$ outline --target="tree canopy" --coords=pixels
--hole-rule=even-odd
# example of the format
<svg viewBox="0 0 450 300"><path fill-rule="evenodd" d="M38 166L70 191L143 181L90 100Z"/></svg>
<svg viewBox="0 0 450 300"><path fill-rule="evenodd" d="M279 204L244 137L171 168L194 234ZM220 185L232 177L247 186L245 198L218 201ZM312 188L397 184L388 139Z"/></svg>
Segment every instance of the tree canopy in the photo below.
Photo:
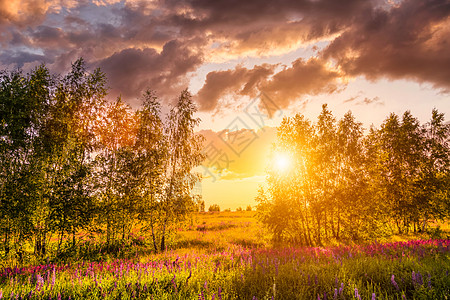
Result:
<svg viewBox="0 0 450 300"><path fill-rule="evenodd" d="M450 213L450 152L449 139L450 125L444 122L444 115L436 110L432 111L431 120L423 125L407 110L401 117L395 114L389 115L379 129L372 127L366 135L361 124L350 112L337 122L325 104L315 124L300 114L285 118L278 128L278 138L273 150L273 157L282 152L289 157L290 168L281 170L271 163L268 170L267 188L261 188L257 197L259 218L269 229L275 241L286 241L308 245L322 245L324 240L358 240L371 238L395 232L425 231L428 221L448 218Z"/></svg>
<svg viewBox="0 0 450 300"><path fill-rule="evenodd" d="M107 101L106 77L100 68L88 73L83 60L79 59L73 64L70 72L64 76L51 74L43 64L27 74L20 71L0 72L0 229L4 253L8 254L13 249L13 253L21 259L24 252L23 245L25 241L33 241L35 255L47 255L49 238L57 237L57 254L65 247L74 246L80 229L100 233L108 245L128 238L133 228L151 231L155 251L162 251L167 247L166 236L172 229L171 225L191 211L195 210L200 199L191 193L194 184L202 178L192 170L204 160L201 153L202 137L194 133L194 127L201 121L194 117L196 108L188 91L183 91L168 115L164 118L161 113L160 102L153 91L147 90L143 95L141 108L133 110L119 98L114 102Z"/></svg>

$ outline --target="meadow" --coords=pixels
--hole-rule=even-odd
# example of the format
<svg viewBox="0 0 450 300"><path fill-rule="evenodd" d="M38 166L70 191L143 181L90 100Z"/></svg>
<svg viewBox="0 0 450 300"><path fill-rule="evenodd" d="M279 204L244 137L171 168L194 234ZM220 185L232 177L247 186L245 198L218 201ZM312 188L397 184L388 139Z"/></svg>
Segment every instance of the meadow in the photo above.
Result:
<svg viewBox="0 0 450 300"><path fill-rule="evenodd" d="M255 218L255 212L197 213L170 238L170 250L157 254L151 253L149 237L137 235L114 249L106 249L105 242L86 239L79 244L76 251L68 252L60 258L15 265L14 261L3 261L0 273L0 299L253 299L448 299L450 294L450 242L445 230L422 236L396 236L389 239L364 244L330 245L326 247L300 247L289 245L271 245L264 230Z"/></svg>

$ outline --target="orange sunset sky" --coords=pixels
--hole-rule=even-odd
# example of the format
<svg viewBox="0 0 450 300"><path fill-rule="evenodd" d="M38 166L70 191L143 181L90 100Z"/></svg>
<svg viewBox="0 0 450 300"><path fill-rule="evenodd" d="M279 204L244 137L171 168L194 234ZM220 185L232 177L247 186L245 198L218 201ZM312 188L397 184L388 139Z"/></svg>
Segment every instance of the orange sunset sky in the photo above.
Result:
<svg viewBox="0 0 450 300"><path fill-rule="evenodd" d="M28 70L44 62L54 73L65 73L77 58L84 57L90 70L99 67L107 74L111 100L119 95L134 108L139 108L139 96L146 87L155 90L165 110L181 91L188 86L198 105L201 124L197 130L206 136L205 151L210 157L198 170L204 174L201 191L207 207L217 202L222 209L253 205L258 185L263 184L269 151L276 136L276 127L284 117L300 113L315 121L323 103L327 103L337 119L350 110L366 129L372 125L379 126L390 112L400 114L409 109L423 124L430 117L432 108L436 108L450 120L450 0L287 0L281 1L259 0L162 0L158 1L114 0L0 0L0 70L19 68Z"/></svg>

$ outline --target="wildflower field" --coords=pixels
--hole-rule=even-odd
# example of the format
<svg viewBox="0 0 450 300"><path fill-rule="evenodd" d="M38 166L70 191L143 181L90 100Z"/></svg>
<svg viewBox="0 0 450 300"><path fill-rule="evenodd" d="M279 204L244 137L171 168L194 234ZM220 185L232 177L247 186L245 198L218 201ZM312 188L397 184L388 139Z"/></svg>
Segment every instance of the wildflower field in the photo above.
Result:
<svg viewBox="0 0 450 300"><path fill-rule="evenodd" d="M151 254L149 243L145 237L138 237L128 244L121 245L115 254L105 253L103 241L91 241L79 246L77 252L66 259L15 265L11 262L4 262L0 274L0 299L7 299L313 299L448 299L450 294L450 242L449 238L431 239L426 238L354 245L337 245L326 247L300 247L284 246L274 247L264 243L263 233L250 212L205 214L195 219L172 237L172 250L157 254Z"/></svg>

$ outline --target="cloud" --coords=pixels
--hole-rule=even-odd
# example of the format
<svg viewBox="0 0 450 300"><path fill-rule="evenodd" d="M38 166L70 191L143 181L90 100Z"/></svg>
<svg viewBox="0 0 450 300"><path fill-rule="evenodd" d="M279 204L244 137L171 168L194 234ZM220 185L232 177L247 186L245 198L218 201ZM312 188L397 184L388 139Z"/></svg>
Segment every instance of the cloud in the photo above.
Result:
<svg viewBox="0 0 450 300"><path fill-rule="evenodd" d="M337 90L341 83L338 79L342 76L337 70L327 64L326 61L316 58L312 58L308 60L298 59L293 62L291 67L286 67L282 70L274 74L275 65L264 65L256 66L252 69L243 68L239 66L234 69L223 71L215 71L208 73L205 83L199 91L197 95L201 110L209 111L217 108L220 99L228 94L254 96L261 91L265 93L281 108L285 108L291 103L302 98L305 95L317 95L323 93L331 93Z"/></svg>
<svg viewBox="0 0 450 300"><path fill-rule="evenodd" d="M101 66L107 74L114 95L121 93L125 100L134 99L146 86L155 89L163 97L171 97L189 84L189 76L205 63L214 63L237 58L229 70L210 72L197 96L202 110L214 110L226 95L253 96L262 90L283 108L304 96L336 92L347 78L363 76L372 81L380 78L413 80L421 83L426 82L443 91L450 91L450 2L446 0L405 0L398 2L375 0L247 0L162 0L158 1L120 0L0 0L0 65L24 67L45 61L54 72L64 73L80 55L93 67ZM258 57L283 54L318 41L322 42L317 57L293 60L292 65L280 70L278 65L257 63L252 69L237 64L248 56Z"/></svg>
<svg viewBox="0 0 450 300"><path fill-rule="evenodd" d="M354 96L352 97L351 97L343 101L343 103L348 103L353 102L357 99L358 99L359 96Z"/></svg>
<svg viewBox="0 0 450 300"><path fill-rule="evenodd" d="M252 69L248 69L241 66L238 66L234 69L222 71L214 71L207 74L205 83L199 91L197 95L197 99L200 106L200 110L210 111L217 107L217 105L220 99L227 94L251 95L254 96L256 90L262 81L266 80L269 75L273 74L275 66L274 65L264 64L265 65L256 66Z"/></svg>
<svg viewBox="0 0 450 300"><path fill-rule="evenodd" d="M397 79L410 79L420 82L428 82L446 92L450 92L450 43L448 39L450 35L450 2L431 0L426 1L406 0L396 5L384 5L374 2L370 5L355 1L352 6L348 1L341 7L320 0L313 6L304 5L303 10L313 12L312 16L321 20L313 22L308 16L301 17L302 29L297 31L300 36L304 32L309 32L309 38L321 37L334 33L340 32L317 57L306 61L301 59L294 61L292 66L275 74L271 78L263 77L251 87L263 90L283 108L307 94L333 93L338 90L343 80L361 75L370 80L376 80L380 78ZM245 70L237 69L209 74L201 92L215 90L208 105L203 105L204 110L213 109L218 102L218 98L245 84L246 77L240 74ZM359 13L344 22L346 5ZM384 103L376 98L360 100L358 104ZM258 30L247 36L243 31L238 35L250 40L252 36L258 36ZM311 31L305 29L305 20L317 28ZM221 85L217 83L221 77L225 77L228 84ZM270 45L271 37L259 39ZM323 30L322 22L334 30ZM206 103L206 97L200 97L202 103ZM285 24L273 28L284 28ZM332 20L339 20L334 26ZM336 67L331 67L330 60Z"/></svg>
<svg viewBox="0 0 450 300"><path fill-rule="evenodd" d="M116 95L120 94L127 99L134 99L142 94L144 89L149 88L158 91L162 91L164 96L173 96L178 93L183 89L187 87L187 81L186 74L192 71L202 63L202 58L201 53L196 53L190 50L189 45L174 40L165 44L162 51L159 54L154 48L149 48L139 49L129 48L116 53L109 57L98 62L97 64L106 74L109 80L112 94Z"/></svg>
<svg viewBox="0 0 450 300"><path fill-rule="evenodd" d="M45 56L37 54L35 54L23 51L16 52L10 51L6 51L0 54L0 61L15 61L16 65L20 68L21 68L27 63L33 62L44 63L46 60Z"/></svg>
<svg viewBox="0 0 450 300"><path fill-rule="evenodd" d="M336 91L342 83L340 81L341 75L338 70L328 65L326 61L316 58L312 58L306 61L302 59L298 59L292 63L292 67L286 68L274 75L272 79L263 85L261 89L267 94L282 108L286 107L291 103L301 98L305 95L316 95L324 93L332 93Z"/></svg>
<svg viewBox="0 0 450 300"><path fill-rule="evenodd" d="M129 48L146 48L150 47L161 50L162 46L171 40L178 39L208 38L211 57L225 53L236 56L246 52L256 54L282 52L294 49L301 41L311 41L332 35L344 29L350 18L365 2L349 0L340 2L337 7L331 0L308 1L284 1L278 2L253 0L244 2L240 1L162 1L155 2L135 1L80 1L62 0L58 1L42 0L1 0L3 5L0 14L7 21L16 20L15 25L24 27L29 26L27 34L34 42L35 47L40 47L44 52L56 44L61 49L60 56L64 52L82 48L93 57L84 57L88 60L105 58L116 52Z"/></svg>
<svg viewBox="0 0 450 300"><path fill-rule="evenodd" d="M377 104L384 105L384 102L377 96L372 98L365 97L361 102L357 103L358 104Z"/></svg>
<svg viewBox="0 0 450 300"><path fill-rule="evenodd" d="M343 101L343 103L352 103L356 105L366 105L371 104L380 105L384 105L384 101L379 98L381 97L376 96L372 98L366 97L363 98L365 99L360 99L360 96L364 93L360 91L358 94L358 95L351 97Z"/></svg>
<svg viewBox="0 0 450 300"><path fill-rule="evenodd" d="M12 23L21 26L39 22L43 19L50 5L50 1L42 0L0 0L0 24L5 23Z"/></svg>
<svg viewBox="0 0 450 300"><path fill-rule="evenodd" d="M60 42L67 38L65 34L61 28L54 27L43 25L36 27L36 30L30 35L33 39L33 43L36 45L44 45L48 47L49 46L58 47Z"/></svg>
<svg viewBox="0 0 450 300"><path fill-rule="evenodd" d="M190 0L186 1L166 1L166 5L173 6L175 13L168 20L174 25L182 28L182 32L189 35L209 32L218 43L218 53L222 51L232 55L253 54L270 54L289 51L300 43L315 41L319 39L327 38L343 30L363 8L370 6L371 1L365 1L345 0L341 1L327 0L312 1L308 0L287 0L283 1L259 0L240 1L236 0L220 0L214 1L200 0Z"/></svg>
<svg viewBox="0 0 450 300"><path fill-rule="evenodd" d="M375 8L360 16L357 20L348 30L338 37L324 50L323 55L324 59L333 59L349 77L362 75L372 81L380 78L397 79L410 79L421 83L428 82L434 86L448 92L450 88L450 20L450 2L433 0L406 0L388 10L381 8Z"/></svg>

